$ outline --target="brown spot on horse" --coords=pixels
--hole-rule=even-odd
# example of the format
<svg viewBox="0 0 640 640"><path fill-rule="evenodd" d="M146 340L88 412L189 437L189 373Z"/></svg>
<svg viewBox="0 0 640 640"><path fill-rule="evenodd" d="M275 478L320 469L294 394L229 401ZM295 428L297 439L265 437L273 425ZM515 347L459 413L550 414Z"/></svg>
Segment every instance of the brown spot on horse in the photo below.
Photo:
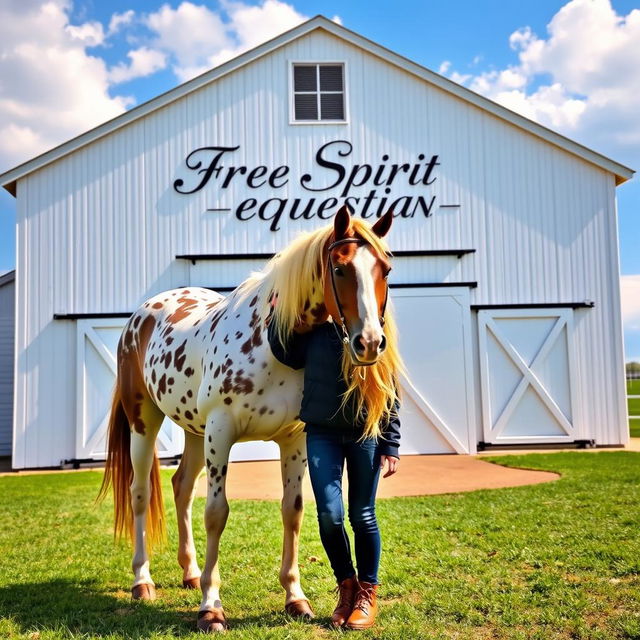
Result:
<svg viewBox="0 0 640 640"><path fill-rule="evenodd" d="M180 304L172 314L167 317L167 323L175 324L191 315L192 310L197 307L198 303L195 299L184 297L182 297L177 299Z"/></svg>
<svg viewBox="0 0 640 640"><path fill-rule="evenodd" d="M159 379L158 384L158 395L157 393L158 400L161 400L161 396L165 394L166 392L166 374L163 373L162 377Z"/></svg>
<svg viewBox="0 0 640 640"><path fill-rule="evenodd" d="M187 340L185 339L183 343L175 350L174 365L178 372L181 372L186 360L185 347L186 349Z"/></svg>

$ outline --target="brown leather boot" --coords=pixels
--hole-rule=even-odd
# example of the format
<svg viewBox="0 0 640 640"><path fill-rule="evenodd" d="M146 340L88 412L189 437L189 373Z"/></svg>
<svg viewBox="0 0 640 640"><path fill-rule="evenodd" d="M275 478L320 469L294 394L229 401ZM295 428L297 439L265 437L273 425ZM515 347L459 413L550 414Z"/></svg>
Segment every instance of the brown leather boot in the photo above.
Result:
<svg viewBox="0 0 640 640"><path fill-rule="evenodd" d="M338 603L331 617L331 624L335 627L342 627L351 614L353 608L355 595L358 588L358 583L356 577L353 577L345 579L339 583L336 589L339 595Z"/></svg>
<svg viewBox="0 0 640 640"><path fill-rule="evenodd" d="M374 625L378 609L377 602L377 593L378 585L365 582L359 582L359 588L356 595L353 610L345 625L347 629L358 630L367 629Z"/></svg>

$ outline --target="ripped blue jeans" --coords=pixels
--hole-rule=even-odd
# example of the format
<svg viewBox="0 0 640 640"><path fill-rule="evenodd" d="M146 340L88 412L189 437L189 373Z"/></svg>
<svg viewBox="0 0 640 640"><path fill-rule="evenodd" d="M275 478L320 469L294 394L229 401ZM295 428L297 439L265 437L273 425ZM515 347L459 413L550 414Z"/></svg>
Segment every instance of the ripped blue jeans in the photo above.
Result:
<svg viewBox="0 0 640 640"><path fill-rule="evenodd" d="M358 443L355 437L346 434L315 432L312 426L307 432L307 452L310 476L316 502L321 540L338 583L355 574L348 535L344 526L344 513L342 483L343 468L346 460L348 483L348 516L353 531L358 580L378 584L378 572L381 550L381 540L375 510L375 499L380 471L380 456L376 440L371 438Z"/></svg>

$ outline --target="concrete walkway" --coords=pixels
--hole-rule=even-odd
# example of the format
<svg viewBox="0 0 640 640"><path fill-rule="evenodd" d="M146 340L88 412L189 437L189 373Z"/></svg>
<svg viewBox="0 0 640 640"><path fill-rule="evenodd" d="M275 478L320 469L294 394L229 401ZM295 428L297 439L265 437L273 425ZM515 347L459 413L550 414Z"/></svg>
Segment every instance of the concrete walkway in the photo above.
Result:
<svg viewBox="0 0 640 640"><path fill-rule="evenodd" d="M406 455L402 457L399 471L393 476L380 480L378 494L379 498L406 496L429 495L528 485L552 481L559 478L557 473L508 468L483 461L481 457L517 454L556 453L559 449L532 450L493 450L473 456L465 455ZM228 497L232 499L280 499L282 495L279 461L262 461L258 462L234 462L229 465L227 488ZM22 475L46 473L76 473L72 470L32 470L11 472L9 459L0 459L0 475ZM624 449L566 449L572 451L595 453L616 450L640 451L640 438L632 438ZM305 500L313 500L313 495L307 473L302 486ZM201 477L198 483L197 495L206 497L206 477ZM102 473L98 467L91 470ZM345 493L348 485L345 478Z"/></svg>
<svg viewBox="0 0 640 640"><path fill-rule="evenodd" d="M401 460L399 471L388 478L380 478L378 498L440 494L527 485L553 481L560 477L556 473L507 468L483 461L474 456L462 455L404 455ZM227 484L227 496L231 499L279 499L283 496L279 461L262 461L258 462L236 462L229 465ZM313 494L307 472L303 482L303 493L305 500L313 500ZM206 496L206 477L202 477L198 484L198 496ZM345 473L345 495L348 486Z"/></svg>

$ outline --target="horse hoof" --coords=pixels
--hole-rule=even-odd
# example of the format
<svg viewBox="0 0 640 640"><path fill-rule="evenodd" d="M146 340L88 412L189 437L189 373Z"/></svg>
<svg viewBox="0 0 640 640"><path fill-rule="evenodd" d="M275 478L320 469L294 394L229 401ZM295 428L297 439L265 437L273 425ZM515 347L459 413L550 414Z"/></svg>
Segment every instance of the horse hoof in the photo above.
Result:
<svg viewBox="0 0 640 640"><path fill-rule="evenodd" d="M183 580L182 584L183 588L191 590L196 590L201 588L200 581L200 577L190 578L191 579Z"/></svg>
<svg viewBox="0 0 640 640"><path fill-rule="evenodd" d="M295 618L312 619L316 616L310 606L309 601L305 598L294 600L285 604L285 610L289 615Z"/></svg>
<svg viewBox="0 0 640 640"><path fill-rule="evenodd" d="M216 609L212 611L200 611L198 614L198 619L197 626L200 631L206 633L213 633L225 631L228 629L228 624L222 609Z"/></svg>
<svg viewBox="0 0 640 640"><path fill-rule="evenodd" d="M132 589L132 598L135 600L142 600L151 601L156 599L156 593L155 586L150 584L137 584Z"/></svg>

